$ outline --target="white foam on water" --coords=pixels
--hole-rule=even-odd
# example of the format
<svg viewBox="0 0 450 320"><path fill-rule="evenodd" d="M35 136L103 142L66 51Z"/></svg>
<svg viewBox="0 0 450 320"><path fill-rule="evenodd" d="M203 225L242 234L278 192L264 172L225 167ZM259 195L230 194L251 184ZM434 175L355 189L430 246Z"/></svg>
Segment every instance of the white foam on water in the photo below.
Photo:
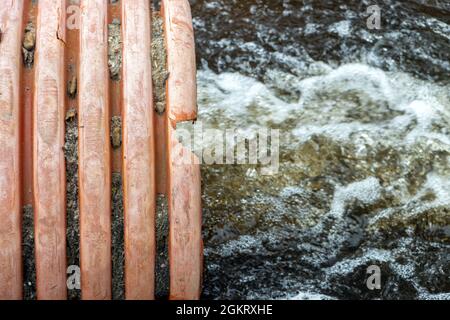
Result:
<svg viewBox="0 0 450 320"><path fill-rule="evenodd" d="M298 139L300 143L307 141L313 135L325 135L337 141L345 142L351 140L353 134L357 133L381 139L386 143L406 145L414 144L421 138L436 140L449 145L448 129L440 132L433 129L434 123L441 123L440 127L449 127L441 120L450 118L450 104L445 87L430 85L404 74L391 74L363 64L355 63L343 65L335 69L323 63L310 63L309 67L297 66L303 73L297 77L275 70L268 70L267 75L278 88L290 91L295 87L301 92L301 98L298 103L290 103L283 100L270 87L255 79L238 73L228 72L217 74L206 68L198 72L199 86L199 119L216 123L219 127L230 126L234 121L239 128L254 130L262 126L266 127L275 124L283 125L284 121L299 116L298 126L291 131ZM337 108L346 108L345 103L336 104L331 100L320 102L321 97L327 92L342 95L351 92L357 92L362 99L363 107L365 98L386 113L396 111L402 113L392 118L382 121L366 122L362 123L356 119L352 121L337 121L333 115L327 113ZM302 109L316 107L317 118L302 118ZM366 111L372 113L374 105ZM314 76L307 76L315 73L320 75Z"/></svg>
<svg viewBox="0 0 450 320"><path fill-rule="evenodd" d="M358 121L349 122L309 123L299 122L299 125L293 132L301 142L308 140L313 134L323 134L339 141L348 141L353 133L368 131L372 136L383 136L396 143L407 144L415 143L421 137L438 140L446 144L450 144L450 140L446 132L442 133L433 131L432 126L436 121L441 121L450 117L449 102L445 93L446 88L427 84L404 74L389 74L379 69L356 63L341 66L323 75L310 77L299 82L299 89L302 93L300 108L309 107L326 92L335 92L342 94L353 91L359 92L384 108L388 106L391 110L396 110L405 113L382 123L362 123ZM316 106L325 116L327 112L327 106L323 103ZM332 108L339 108L346 107L336 105ZM407 135L406 139L403 138L403 133ZM366 112L372 112L369 108ZM322 116L316 119L321 120Z"/></svg>
<svg viewBox="0 0 450 320"><path fill-rule="evenodd" d="M389 219L395 217L403 221L414 218L423 213L428 211L428 210L442 206L446 206L450 207L450 177L446 176L442 176L434 172L430 172L427 176L427 180L417 194L411 197L405 197L403 200L403 206L405 210L400 210L393 208L388 208L381 211L367 221L369 225L376 225L379 221ZM434 200L427 202L420 201L428 192L432 191L435 196ZM450 217L447 218L450 224ZM400 211L401 216L398 216Z"/></svg>
<svg viewBox="0 0 450 320"><path fill-rule="evenodd" d="M303 31L305 35L309 35L314 34L318 32L318 27L319 29L320 25L312 23L307 23L305 26Z"/></svg>
<svg viewBox="0 0 450 320"><path fill-rule="evenodd" d="M251 107L257 107L263 109L269 113L273 113L275 109L279 111L281 116L287 112L286 110L292 109L292 106L276 97L274 93L263 84L255 79L236 73L226 73L216 74L209 70L204 71L200 71L198 76L200 84L199 91L199 100L208 103L204 108L200 108L200 117L207 117L210 115L215 115L218 111L229 117L241 117L244 115L249 115Z"/></svg>
<svg viewBox="0 0 450 320"><path fill-rule="evenodd" d="M387 250L375 249L372 249L365 251L363 255L359 257L355 258L347 259L340 261L331 267L327 268L325 272L326 274L331 275L335 274L342 275L346 275L351 273L358 267L362 265L367 265L371 264L375 262L389 262L392 257L392 253Z"/></svg>
<svg viewBox="0 0 450 320"><path fill-rule="evenodd" d="M288 296L284 299L282 300L299 300L303 301L308 300L312 300L316 301L323 300L336 300L336 299L330 296L312 292L299 292L299 293L293 296Z"/></svg>
<svg viewBox="0 0 450 320"><path fill-rule="evenodd" d="M417 100L413 100L404 110L413 115L413 117L417 120L417 124L415 128L407 135L406 140L407 142L412 143L416 141L420 137L426 137L426 138L439 140L445 144L450 144L450 140L449 137L443 134L437 133L431 131L431 127L435 119L439 119L441 116L438 111L443 111L443 107L435 101L432 105L429 101Z"/></svg>
<svg viewBox="0 0 450 320"><path fill-rule="evenodd" d="M379 181L374 177L370 177L364 180L355 182L343 187L337 187L334 194L331 210L330 210L329 214L337 218L342 217L345 213L346 205L350 201L354 200L358 200L366 205L372 204L380 198L380 194L381 188Z"/></svg>
<svg viewBox="0 0 450 320"><path fill-rule="evenodd" d="M432 202L436 205L450 205L450 178L439 175L434 172L430 172L427 176L427 180L425 184L424 189L432 189L435 194L437 199Z"/></svg>
<svg viewBox="0 0 450 320"><path fill-rule="evenodd" d="M247 235L243 235L236 239L231 240L221 246L220 250L220 254L224 257L229 257L234 255L238 253L252 253L252 249L261 246L261 240L254 236ZM206 256L215 251L210 248L205 248L204 252Z"/></svg>
<svg viewBox="0 0 450 320"><path fill-rule="evenodd" d="M351 21L346 20L342 20L344 21L337 22L331 25L330 26L328 29L329 32L332 32L337 34L341 37L345 37L350 35L352 30L351 25Z"/></svg>
<svg viewBox="0 0 450 320"><path fill-rule="evenodd" d="M331 138L335 141L341 142L345 142L349 140L352 134L359 133L367 133L371 135L378 134L384 134L385 130L384 128L377 125L367 124L362 124L358 122L350 122L346 123L340 123L320 125L306 125L300 126L296 129L293 132L296 137L298 137L298 141L301 143L308 141L312 136L317 135L324 135Z"/></svg>
<svg viewBox="0 0 450 320"><path fill-rule="evenodd" d="M355 90L367 93L372 100L377 101L383 99L387 100L393 106L398 98L392 87L390 80L385 72L379 69L362 64L357 63L353 63L340 66L326 75L308 78L304 80L299 84L299 88L302 92L302 103L307 104L308 102L324 92L336 90L340 92L346 92Z"/></svg>
<svg viewBox="0 0 450 320"><path fill-rule="evenodd" d="M450 293L444 293L434 294L424 291L420 293L418 299L423 300L450 300Z"/></svg>

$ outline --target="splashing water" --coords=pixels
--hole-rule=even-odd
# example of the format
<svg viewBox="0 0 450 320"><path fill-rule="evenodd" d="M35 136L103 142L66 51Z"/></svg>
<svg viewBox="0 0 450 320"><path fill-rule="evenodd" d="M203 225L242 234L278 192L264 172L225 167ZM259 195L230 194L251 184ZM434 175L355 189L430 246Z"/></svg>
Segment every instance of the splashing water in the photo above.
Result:
<svg viewBox="0 0 450 320"><path fill-rule="evenodd" d="M445 5L422 5L417 1L379 3L382 9L388 6L392 9L384 13L384 29L373 33L365 28L366 0L355 6L345 2L303 1L301 5L294 1L232 1L194 1L193 9L201 68L198 74L199 88L199 118L206 127L217 129L240 128L251 132L261 128L280 129L280 167L277 175L262 176L258 165L202 165L204 218L205 260L204 298L276 299L450 299L450 141L449 20L450 8ZM366 285L367 269L372 264L381 268L381 290L369 290ZM215 139L205 137L205 147Z"/></svg>

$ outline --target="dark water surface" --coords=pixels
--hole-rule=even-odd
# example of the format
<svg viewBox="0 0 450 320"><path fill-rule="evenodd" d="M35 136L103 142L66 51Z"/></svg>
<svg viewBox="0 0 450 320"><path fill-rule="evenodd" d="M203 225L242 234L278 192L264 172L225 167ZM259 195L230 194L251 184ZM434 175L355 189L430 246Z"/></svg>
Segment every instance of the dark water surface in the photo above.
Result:
<svg viewBox="0 0 450 320"><path fill-rule="evenodd" d="M199 119L205 127L219 129L238 128L252 130L267 128L280 129L280 165L278 174L264 176L257 165L202 165L204 214L205 261L204 298L375 299L450 299L450 1L368 1L224 0L192 1L199 70ZM366 285L367 267L376 264L381 270L381 290L369 290ZM381 8L381 30L371 30L367 27L368 7L376 4Z"/></svg>

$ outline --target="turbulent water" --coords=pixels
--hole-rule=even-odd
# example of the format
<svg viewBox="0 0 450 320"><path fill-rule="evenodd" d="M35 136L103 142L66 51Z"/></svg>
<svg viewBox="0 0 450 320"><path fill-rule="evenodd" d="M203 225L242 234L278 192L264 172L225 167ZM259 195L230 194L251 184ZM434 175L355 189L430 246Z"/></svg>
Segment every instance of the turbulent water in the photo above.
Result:
<svg viewBox="0 0 450 320"><path fill-rule="evenodd" d="M450 299L450 3L446 1L386 1L199 0L191 1L197 40L199 96L199 117L204 127L219 129L239 128L251 133L262 127L280 130L280 161L278 173L264 176L259 165L202 165L204 220L205 259L204 298L245 299L281 298L302 299ZM367 268L376 264L381 270L381 290L369 290L366 284ZM381 29L367 29L367 7L375 4L381 8ZM213 139L204 139L206 148Z"/></svg>

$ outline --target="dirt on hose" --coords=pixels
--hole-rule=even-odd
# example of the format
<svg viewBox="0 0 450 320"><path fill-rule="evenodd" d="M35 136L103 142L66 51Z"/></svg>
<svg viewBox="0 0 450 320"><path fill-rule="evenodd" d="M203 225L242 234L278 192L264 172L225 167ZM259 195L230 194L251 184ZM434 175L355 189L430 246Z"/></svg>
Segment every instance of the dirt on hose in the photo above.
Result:
<svg viewBox="0 0 450 320"><path fill-rule="evenodd" d="M163 27L163 21L161 17L158 13L154 13L152 17L152 43L151 47L152 63L152 68L153 90L155 110L160 115L164 113L166 104L166 84L169 74L166 68L167 60L167 54L165 46L165 41Z"/></svg>
<svg viewBox="0 0 450 320"><path fill-rule="evenodd" d="M111 190L112 194L112 268L112 295L114 300L122 300L125 298L124 289L124 220L123 197L123 193L122 178L120 173L112 173L112 186Z"/></svg>
<svg viewBox="0 0 450 320"><path fill-rule="evenodd" d="M111 24L108 25L108 64L110 73L110 77L112 80L119 81L120 79L120 72L122 64L122 50L121 27L121 23L119 19L114 19Z"/></svg>
<svg viewBox="0 0 450 320"><path fill-rule="evenodd" d="M118 149L121 147L122 143L122 122L121 117L117 116L113 116L111 120L111 128L110 132L111 138L111 142L113 149Z"/></svg>
<svg viewBox="0 0 450 320"><path fill-rule="evenodd" d="M66 114L66 129L64 151L66 162L66 210L67 228L66 232L67 244L67 266L80 266L79 249L80 242L79 233L79 210L78 187L78 121L75 109L70 109ZM72 290L68 290L68 300L77 300L81 298L81 291L77 289Z"/></svg>
<svg viewBox="0 0 450 320"><path fill-rule="evenodd" d="M23 268L24 290L24 300L36 300L36 277L35 260L34 237L34 211L32 206L28 205L23 207L22 239L23 253Z"/></svg>
<svg viewBox="0 0 450 320"><path fill-rule="evenodd" d="M25 29L22 46L22 50L23 62L26 68L32 68L34 63L34 57L36 41L36 30L33 23L29 22L25 28Z"/></svg>
<svg viewBox="0 0 450 320"><path fill-rule="evenodd" d="M70 99L75 99L77 94L77 78L74 74L68 82L67 89L67 93Z"/></svg>
<svg viewBox="0 0 450 320"><path fill-rule="evenodd" d="M157 251L155 270L155 297L161 299L169 298L169 268L168 245L169 222L168 217L168 207L167 198L162 195L157 196L156 217L156 236L157 242L156 253Z"/></svg>

